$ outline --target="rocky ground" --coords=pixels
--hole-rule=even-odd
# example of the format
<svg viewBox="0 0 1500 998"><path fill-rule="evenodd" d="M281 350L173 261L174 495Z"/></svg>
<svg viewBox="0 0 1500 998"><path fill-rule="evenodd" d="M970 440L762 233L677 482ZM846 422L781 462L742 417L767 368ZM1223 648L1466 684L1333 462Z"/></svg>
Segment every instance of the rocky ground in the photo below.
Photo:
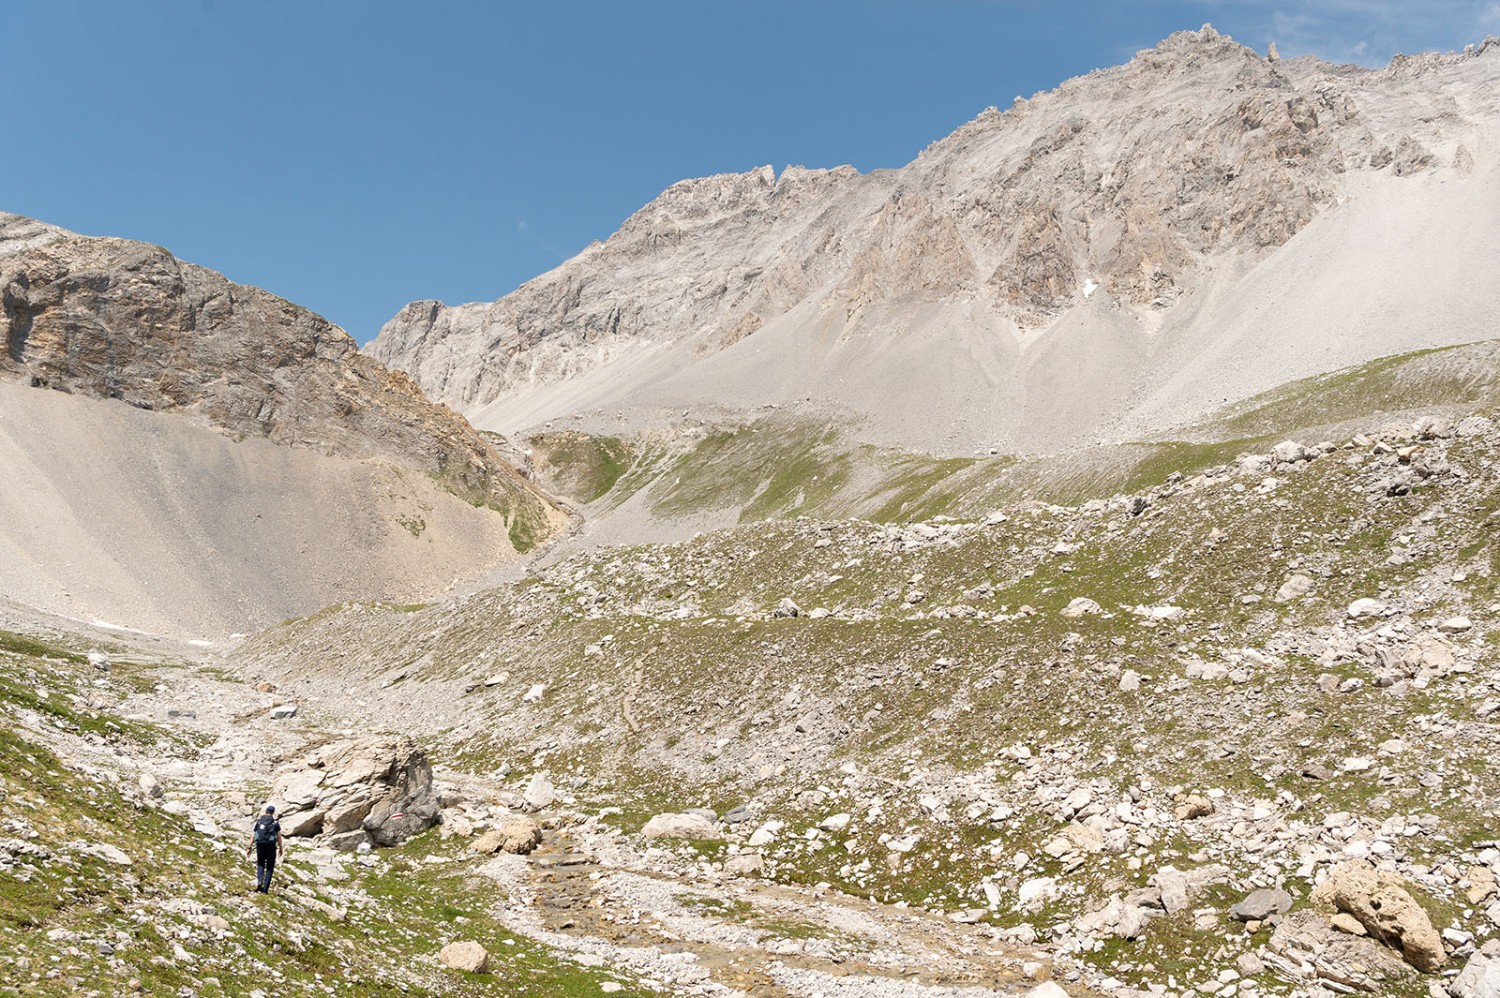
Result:
<svg viewBox="0 0 1500 998"><path fill-rule="evenodd" d="M1493 409L1372 422L1241 450L1223 443L1161 450L1129 491L1069 504L1012 500L980 516L756 522L682 543L557 553L518 582L435 605L344 604L263 632L228 655L130 642L3 608L7 757L0 955L18 989L219 993L468 992L825 995L1285 995L1367 994L1493 998L1500 975L1500 782L1493 769L1499 717L1500 435ZM252 811L276 801L293 842L282 893L250 898L241 844Z"/></svg>
<svg viewBox="0 0 1500 998"><path fill-rule="evenodd" d="M885 906L831 891L728 878L695 856L657 847L537 790L518 797L492 781L457 773L434 780L423 753L409 741L305 726L275 692L228 681L212 669L94 651L89 654L0 631L8 770L0 780L6 814L0 839L0 993L237 995L486 993L666 995L1012 995L1041 986L1053 969L1047 955L929 913ZM252 815L266 798L279 800L290 844L275 891L265 898L250 892L253 871L243 852ZM362 798L366 806L348 829L338 823Z"/></svg>
<svg viewBox="0 0 1500 998"><path fill-rule="evenodd" d="M424 609L348 606L264 633L233 657L234 667L306 698L329 724L358 711L421 736L456 767L499 782L519 805L535 787L632 839L671 827L700 867L923 909L984 931L998 945L1043 947L1065 982L1114 994L1428 993L1433 987L1478 994L1458 969L1485 970L1500 913L1495 890L1500 791L1492 770L1500 696L1493 632L1500 601L1494 534L1500 437L1489 415L1378 425L1336 440L1287 441L1208 466L1185 465L1138 492L1067 506L1022 501L980 518L891 523L798 520L709 534L683 545L604 550L565 559L512 586ZM1367 900L1387 892L1384 916Z"/></svg>

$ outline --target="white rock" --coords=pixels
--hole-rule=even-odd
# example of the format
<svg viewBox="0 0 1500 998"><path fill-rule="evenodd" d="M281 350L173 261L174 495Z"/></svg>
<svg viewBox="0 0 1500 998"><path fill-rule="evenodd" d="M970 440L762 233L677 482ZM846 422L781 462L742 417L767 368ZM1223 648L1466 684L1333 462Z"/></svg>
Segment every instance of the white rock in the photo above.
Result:
<svg viewBox="0 0 1500 998"><path fill-rule="evenodd" d="M1095 601L1086 597L1074 598L1060 613L1063 617L1074 618L1089 614L1097 614L1102 612L1102 607Z"/></svg>
<svg viewBox="0 0 1500 998"><path fill-rule="evenodd" d="M642 829L642 836L649 839L665 838L669 839L698 840L712 839L718 837L719 833L714 823L701 814L687 813L663 813L655 816L648 820Z"/></svg>
<svg viewBox="0 0 1500 998"><path fill-rule="evenodd" d="M1134 692L1139 690L1141 686L1141 675L1134 670L1128 669L1122 673L1119 683L1119 690L1122 692Z"/></svg>
<svg viewBox="0 0 1500 998"><path fill-rule="evenodd" d="M837 813L826 817L819 823L818 827L825 832L835 832L840 831L847 827L852 820L852 815L848 813Z"/></svg>
<svg viewBox="0 0 1500 998"><path fill-rule="evenodd" d="M1022 883L1018 890L1018 899L1019 907L1025 909L1037 906L1056 896L1057 892L1057 882L1055 878L1047 877L1040 877L1030 879Z"/></svg>
<svg viewBox="0 0 1500 998"><path fill-rule="evenodd" d="M556 798L555 790L547 775L541 772L533 774L523 795L525 802L534 809L546 808L555 802Z"/></svg>
<svg viewBox="0 0 1500 998"><path fill-rule="evenodd" d="M542 697L545 691L545 684L539 683L531 686L523 696L522 700L526 703L533 703L539 701Z"/></svg>
<svg viewBox="0 0 1500 998"><path fill-rule="evenodd" d="M1447 633L1452 634L1465 632L1472 628L1472 623L1469 618L1462 616L1455 616L1445 620L1438 625L1438 630L1443 633Z"/></svg>
<svg viewBox="0 0 1500 998"><path fill-rule="evenodd" d="M1383 615L1387 609L1387 605L1378 599L1370 598L1362 598L1354 601L1347 609L1348 618L1355 619Z"/></svg>

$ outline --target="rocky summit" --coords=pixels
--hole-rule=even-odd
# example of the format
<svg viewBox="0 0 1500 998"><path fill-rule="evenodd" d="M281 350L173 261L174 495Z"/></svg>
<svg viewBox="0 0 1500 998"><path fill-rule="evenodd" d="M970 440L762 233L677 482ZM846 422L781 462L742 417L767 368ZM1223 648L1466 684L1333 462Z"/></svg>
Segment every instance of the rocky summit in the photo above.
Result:
<svg viewBox="0 0 1500 998"><path fill-rule="evenodd" d="M408 305L371 351L413 373L390 372L320 317L148 247L0 215L0 462L0 655L0 995L537 995L546 998L1201 998L1497 998L1500 982L1500 341L1492 338L1496 47L1399 59L1379 71L1260 56L1205 28L969 124L898 171L762 171L678 184L603 243L491 306ZM251 888L250 827L272 805L286 846L268 894ZM477 430L424 391L517 438Z"/></svg>
<svg viewBox="0 0 1500 998"><path fill-rule="evenodd" d="M558 421L596 433L638 433L678 426L684 414L740 424L769 404L852 420L862 441L960 457L988 447L1035 453L1155 434L1285 382L1408 350L1473 341L1498 303L1490 275L1500 257L1491 158L1500 118L1490 98L1500 48L1489 42L1458 55L1401 57L1382 70L1265 57L1208 28L1176 34L1122 66L1095 72L975 118L895 171L761 169L679 182L627 220L614 235L491 304L411 303L389 321L367 351L486 428L524 436Z"/></svg>

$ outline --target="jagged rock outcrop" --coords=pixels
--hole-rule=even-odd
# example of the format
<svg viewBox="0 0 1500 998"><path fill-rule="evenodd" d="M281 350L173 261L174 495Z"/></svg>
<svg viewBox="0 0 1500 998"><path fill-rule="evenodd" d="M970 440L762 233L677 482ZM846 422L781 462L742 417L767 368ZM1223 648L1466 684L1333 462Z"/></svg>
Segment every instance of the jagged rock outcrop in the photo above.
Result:
<svg viewBox="0 0 1500 998"><path fill-rule="evenodd" d="M34 386L124 402L141 409L187 413L237 437L254 437L351 458L372 458L425 472L471 503L492 505L527 523L530 534L545 536L560 518L463 418L429 402L410 378L361 354L351 337L324 318L258 288L237 285L216 272L178 260L164 248L121 239L80 236L18 216L0 213L0 338L5 342L0 371Z"/></svg>
<svg viewBox="0 0 1500 998"><path fill-rule="evenodd" d="M1402 243L1436 227L1467 224L1463 209L1426 205L1425 177L1463 178L1476 171L1475 154L1500 125L1484 93L1500 67L1493 42L1458 55L1401 58L1379 72L1303 59L1267 59L1207 27L1174 35L1121 67L1091 73L1001 111L991 108L896 171L760 169L676 183L607 239L494 303L447 306L428 300L403 307L368 350L483 424L515 431L582 410L676 409L702 401L743 409L813 396L853 408L900 442L932 444L907 425L942 381L969 402L962 419L975 439L1069 441L1112 430L1133 410L1148 427L1169 424L1187 410L1403 349L1474 338L1468 319L1446 313L1440 323L1405 322L1374 306L1329 305L1336 322L1309 321L1276 306L1278 294L1297 294L1282 274L1251 273L1331 209ZM1354 302L1399 296L1374 257L1358 278L1317 279L1334 246L1365 252L1367 236L1329 233L1283 264L1327 298L1330 284ZM1444 264L1435 273L1447 294L1472 297L1474 281ZM1491 259L1496 248L1477 223L1462 258Z"/></svg>
<svg viewBox="0 0 1500 998"><path fill-rule="evenodd" d="M393 846L438 822L439 806L433 790L432 771L424 750L408 737L358 739L332 744L302 766L283 770L275 781L274 792L283 802L283 826L286 834L295 837L319 835L337 848L351 850L366 841L381 846Z"/></svg>

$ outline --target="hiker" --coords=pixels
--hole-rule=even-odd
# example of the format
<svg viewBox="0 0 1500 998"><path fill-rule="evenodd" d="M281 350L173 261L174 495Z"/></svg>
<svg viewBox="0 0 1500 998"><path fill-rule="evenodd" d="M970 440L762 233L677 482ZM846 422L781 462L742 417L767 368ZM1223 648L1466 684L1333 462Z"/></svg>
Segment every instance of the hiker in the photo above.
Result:
<svg viewBox="0 0 1500 998"><path fill-rule="evenodd" d="M263 814L258 817L252 827L251 840L246 852L247 858L254 852L257 866L257 880L256 893L268 893L276 862L284 850L281 827L275 815L276 808L272 805L266 805Z"/></svg>

